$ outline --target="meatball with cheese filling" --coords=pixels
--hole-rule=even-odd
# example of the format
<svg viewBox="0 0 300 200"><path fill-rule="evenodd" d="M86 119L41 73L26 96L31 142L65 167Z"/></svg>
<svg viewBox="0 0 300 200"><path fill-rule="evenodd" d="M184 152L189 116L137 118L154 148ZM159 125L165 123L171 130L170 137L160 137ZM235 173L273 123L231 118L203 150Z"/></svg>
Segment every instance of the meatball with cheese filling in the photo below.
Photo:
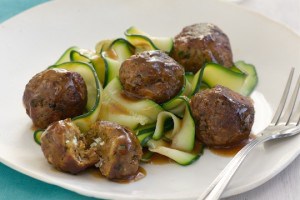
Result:
<svg viewBox="0 0 300 200"><path fill-rule="evenodd" d="M126 128L116 123L107 121L97 121L92 125L90 130L87 134L87 138L91 138L89 143L91 143L91 147L97 147L97 152L100 157L99 163L98 164L101 174L109 179L127 179L136 174L138 170L139 166L139 162L142 156L142 148L136 136L133 132Z"/></svg>
<svg viewBox="0 0 300 200"><path fill-rule="evenodd" d="M43 133L41 137L41 147L45 157L49 163L53 165L57 169L61 171L66 172L73 174L76 174L94 165L99 161L99 157L96 152L96 148L91 148L87 142L84 136L80 131L78 127L69 119L65 119L52 123Z"/></svg>

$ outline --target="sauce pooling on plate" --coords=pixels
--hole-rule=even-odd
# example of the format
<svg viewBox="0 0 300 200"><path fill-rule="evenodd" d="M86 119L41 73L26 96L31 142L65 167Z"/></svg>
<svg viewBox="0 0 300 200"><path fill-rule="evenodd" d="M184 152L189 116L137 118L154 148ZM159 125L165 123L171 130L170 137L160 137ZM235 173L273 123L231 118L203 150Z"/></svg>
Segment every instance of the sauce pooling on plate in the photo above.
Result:
<svg viewBox="0 0 300 200"><path fill-rule="evenodd" d="M215 154L222 156L228 157L232 157L236 155L241 149L257 137L253 134L250 134L248 138L244 140L240 143L236 145L226 148L217 148L209 147L209 150Z"/></svg>
<svg viewBox="0 0 300 200"><path fill-rule="evenodd" d="M146 170L142 167L140 166L136 174L128 177L124 179L112 179L111 181L118 183L125 184L138 181L144 178L147 174ZM92 174L93 177L100 178L105 178L99 171L97 168L92 168L88 170L87 169L87 174L88 173Z"/></svg>

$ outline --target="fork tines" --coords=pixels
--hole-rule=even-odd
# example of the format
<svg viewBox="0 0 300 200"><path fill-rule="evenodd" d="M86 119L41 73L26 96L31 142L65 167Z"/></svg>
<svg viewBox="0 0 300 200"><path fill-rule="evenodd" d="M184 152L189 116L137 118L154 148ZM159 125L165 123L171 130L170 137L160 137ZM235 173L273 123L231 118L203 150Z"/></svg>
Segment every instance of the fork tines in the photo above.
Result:
<svg viewBox="0 0 300 200"><path fill-rule="evenodd" d="M284 106L286 106L286 102L289 95L292 82L295 69L291 67L291 69L287 83L282 96L278 107L271 122L271 125L286 124L284 125L293 124L297 125L299 124L300 112L300 107L298 104L298 108L296 112L293 112L294 110L298 95L300 84L300 76L299 76L293 92L287 107Z"/></svg>

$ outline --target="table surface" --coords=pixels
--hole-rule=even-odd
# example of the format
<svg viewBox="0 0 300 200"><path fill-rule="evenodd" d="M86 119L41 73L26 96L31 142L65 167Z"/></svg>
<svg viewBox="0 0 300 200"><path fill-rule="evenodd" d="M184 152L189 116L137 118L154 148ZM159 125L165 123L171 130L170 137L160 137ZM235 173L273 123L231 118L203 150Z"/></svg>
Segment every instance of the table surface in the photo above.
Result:
<svg viewBox="0 0 300 200"><path fill-rule="evenodd" d="M58 187L44 183L24 175L11 169L0 163L0 200L9 199L33 199L62 199L85 200L92 199L94 198L85 197ZM228 200L247 200L253 199L257 200L261 199L268 200L293 200L300 199L300 156L298 156L289 166L271 180L257 188L242 194L225 199ZM239 5L255 11L264 15L289 27L300 35L300 0L245 0L238 3ZM20 12L40 3L47 1L45 0L0 0L0 23L9 18L12 17Z"/></svg>

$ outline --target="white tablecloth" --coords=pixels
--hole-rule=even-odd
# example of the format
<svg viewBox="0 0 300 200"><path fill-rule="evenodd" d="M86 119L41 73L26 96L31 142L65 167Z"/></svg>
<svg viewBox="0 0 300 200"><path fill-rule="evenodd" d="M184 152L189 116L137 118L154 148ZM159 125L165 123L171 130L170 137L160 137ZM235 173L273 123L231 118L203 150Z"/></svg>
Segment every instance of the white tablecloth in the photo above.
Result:
<svg viewBox="0 0 300 200"><path fill-rule="evenodd" d="M300 155L295 161L279 174L272 179L261 186L248 192L225 199L228 200L270 200L300 200ZM287 26L291 29L296 32L300 35L300 0L245 0L238 3L239 5L255 11ZM300 57L300 51L299 54Z"/></svg>

